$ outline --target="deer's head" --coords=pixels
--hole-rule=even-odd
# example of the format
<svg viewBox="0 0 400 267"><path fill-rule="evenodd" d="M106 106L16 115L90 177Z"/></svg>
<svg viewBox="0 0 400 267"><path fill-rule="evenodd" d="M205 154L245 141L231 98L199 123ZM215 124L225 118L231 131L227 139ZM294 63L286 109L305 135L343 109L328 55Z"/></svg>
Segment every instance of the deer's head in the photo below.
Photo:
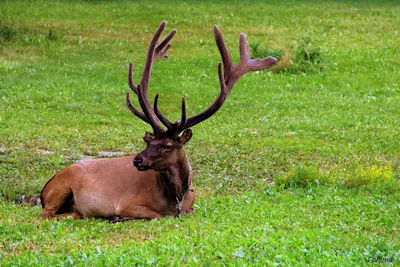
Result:
<svg viewBox="0 0 400 267"><path fill-rule="evenodd" d="M184 154L183 147L186 142L190 140L192 133L191 129L186 129L181 135L176 137L170 136L156 135L146 132L143 138L147 145L146 148L135 157L133 162L136 167L140 170L149 170L147 169L162 170L167 169L169 166L178 164L180 160L185 160L186 158Z"/></svg>
<svg viewBox="0 0 400 267"><path fill-rule="evenodd" d="M240 59L238 63L234 64L230 53L226 47L221 33L218 27L214 24L214 34L216 43L222 58L223 68L221 63L218 64L218 73L220 84L220 91L217 97L211 105L203 111L191 117L187 117L186 112L186 103L185 98L182 98L182 112L181 119L173 123L161 113L158 107L158 102L159 94L156 95L153 107L148 99L148 86L151 74L153 63L160 58L167 57L168 50L171 46L170 41L177 32L174 28L159 44L158 41L166 25L164 20L160 25L155 33L149 46L145 65L140 83L136 86L133 81L132 67L132 63L129 64L128 79L129 86L137 96L142 112L134 107L130 100L130 93L128 92L126 96L126 101L128 106L132 113L152 126L153 133L146 132L144 137L147 147L134 158L133 163L139 170L146 170L150 169L159 170L167 169L168 167L186 159L183 149L184 144L192 137L191 127L207 119L217 112L223 104L236 81L247 72L252 71L262 70L276 63L277 59L270 57L252 60L250 57L249 47L243 33L239 34L240 43L239 41ZM167 128L165 129L161 126L160 122Z"/></svg>

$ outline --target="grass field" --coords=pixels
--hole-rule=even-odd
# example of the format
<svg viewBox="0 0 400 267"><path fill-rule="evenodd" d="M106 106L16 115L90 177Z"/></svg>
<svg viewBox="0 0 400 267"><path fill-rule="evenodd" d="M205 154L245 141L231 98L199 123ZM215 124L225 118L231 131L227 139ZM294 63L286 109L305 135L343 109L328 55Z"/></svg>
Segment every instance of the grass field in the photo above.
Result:
<svg viewBox="0 0 400 267"><path fill-rule="evenodd" d="M278 266L359 266L383 264L400 265L400 4L396 1L280 1L150 1L0 1L0 266L96 266L100 265L211 266ZM128 62L133 61L136 81L140 78L148 42L161 20L168 21L167 30L178 28L168 59L161 60L155 65L150 86L150 99L160 92L160 107L168 117L179 119L181 95L186 96L189 116L199 112L212 102L219 89L216 67L220 57L213 39L212 25L218 24L234 57L238 58L238 33L244 32L255 56L276 55L281 61L273 70L247 74L236 85L222 109L214 117L193 128L194 136L185 149L195 173L194 185L197 191L196 213L178 218L111 224L101 219L48 221L37 220L42 208L12 204L20 194L38 194L47 180L56 172L78 160L99 157L99 152L117 152L127 155L141 151L145 146L141 136L150 127L131 115L125 104Z"/></svg>

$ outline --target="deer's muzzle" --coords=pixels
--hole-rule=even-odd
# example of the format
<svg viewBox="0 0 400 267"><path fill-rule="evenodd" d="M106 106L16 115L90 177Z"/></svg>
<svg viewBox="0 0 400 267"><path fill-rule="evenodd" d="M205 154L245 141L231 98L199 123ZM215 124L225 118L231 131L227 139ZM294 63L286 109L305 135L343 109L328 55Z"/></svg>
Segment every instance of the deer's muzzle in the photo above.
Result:
<svg viewBox="0 0 400 267"><path fill-rule="evenodd" d="M143 171L148 170L151 168L151 164L145 163L144 164L144 160L143 158L140 154L136 156L133 160L133 164L139 171Z"/></svg>
<svg viewBox="0 0 400 267"><path fill-rule="evenodd" d="M136 167L141 167L142 163L143 163L143 159L141 158L135 157L133 161L133 165Z"/></svg>

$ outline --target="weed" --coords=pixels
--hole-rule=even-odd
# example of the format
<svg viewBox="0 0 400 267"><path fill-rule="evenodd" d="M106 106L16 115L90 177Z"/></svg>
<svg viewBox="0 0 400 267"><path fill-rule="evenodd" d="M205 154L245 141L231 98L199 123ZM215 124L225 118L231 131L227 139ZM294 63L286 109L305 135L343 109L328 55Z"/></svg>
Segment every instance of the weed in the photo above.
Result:
<svg viewBox="0 0 400 267"><path fill-rule="evenodd" d="M396 192L400 187L400 181L395 178L395 174L391 165L390 164L381 166L374 164L370 166L359 166L352 172L348 172L343 175L342 181L346 187L351 188L361 188L365 187L374 189L375 188L380 188L388 192Z"/></svg>
<svg viewBox="0 0 400 267"><path fill-rule="evenodd" d="M18 31L15 29L5 24L4 23L1 19L0 22L0 43L9 42L16 38Z"/></svg>
<svg viewBox="0 0 400 267"><path fill-rule="evenodd" d="M50 41L55 41L59 39L59 36L55 34L55 31L51 29L50 29L47 35L46 34L46 39Z"/></svg>
<svg viewBox="0 0 400 267"><path fill-rule="evenodd" d="M262 46L262 40L256 40L249 44L253 57L262 58L269 56L273 56L279 59L279 62L271 70L276 73L281 72L297 74L304 73L314 73L323 71L325 67L323 54L321 48L317 46L312 42L310 38L306 38L300 43L296 43L295 45L291 46L287 53L282 49L273 48L266 46Z"/></svg>
<svg viewBox="0 0 400 267"><path fill-rule="evenodd" d="M347 168L343 169L334 168L324 171L317 166L298 166L294 169L282 174L276 176L275 183L278 188L305 188L322 185L344 186L347 188L367 188L373 190L377 188L386 193L396 192L400 190L400 181L398 180L390 162L382 163L380 165L374 164L370 166L364 166L360 163L347 163Z"/></svg>
<svg viewBox="0 0 400 267"><path fill-rule="evenodd" d="M295 187L303 188L307 188L311 186L320 185L322 181L326 180L317 166L297 166L294 170L290 171L286 174L278 175L275 180L276 185L279 187L283 186L283 188L297 188Z"/></svg>
<svg viewBox="0 0 400 267"><path fill-rule="evenodd" d="M301 42L293 45L290 50L290 55L291 65L285 71L289 73L308 73L319 72L324 69L324 61L323 54L321 48L317 46L312 42L311 38L306 38Z"/></svg>
<svg viewBox="0 0 400 267"><path fill-rule="evenodd" d="M60 39L60 34L51 28L45 33L46 29L30 29L20 25L18 26L8 26L12 23L5 23L0 20L0 43L13 42L19 42L28 45L40 45L45 43L45 41L52 42L56 41Z"/></svg>

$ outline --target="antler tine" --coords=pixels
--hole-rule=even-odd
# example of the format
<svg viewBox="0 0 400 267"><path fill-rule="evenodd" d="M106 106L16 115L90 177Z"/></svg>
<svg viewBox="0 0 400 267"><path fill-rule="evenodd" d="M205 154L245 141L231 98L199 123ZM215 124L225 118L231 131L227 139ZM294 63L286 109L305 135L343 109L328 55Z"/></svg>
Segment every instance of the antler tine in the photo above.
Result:
<svg viewBox="0 0 400 267"><path fill-rule="evenodd" d="M249 46L247 42L246 43L246 38L244 34L245 33L240 33L239 36L239 44L240 58L239 62L245 62L249 60L250 59L250 55Z"/></svg>
<svg viewBox="0 0 400 267"><path fill-rule="evenodd" d="M132 63L129 63L128 72L128 82L129 86L133 92L137 95L137 87L134 83L133 78L133 68Z"/></svg>
<svg viewBox="0 0 400 267"><path fill-rule="evenodd" d="M182 103L181 112L182 112L181 116L181 120L174 123L172 122L163 115L160 111L158 107L158 102L159 94L157 94L154 101L154 109L155 113L158 118L168 129L171 132L175 135L177 135L186 128L185 127L187 121L186 102L184 96L182 99Z"/></svg>
<svg viewBox="0 0 400 267"><path fill-rule="evenodd" d="M132 113L144 121L148 123L149 123L149 121L146 116L146 115L141 112L134 107L130 100L130 96L129 92L127 92L126 101L128 107ZM128 76L128 82L129 86L133 92L137 95L138 95L138 88L140 88L140 85L135 85L133 81L133 72L132 63L129 63Z"/></svg>
<svg viewBox="0 0 400 267"><path fill-rule="evenodd" d="M214 35L216 43L216 44L221 55L224 67L224 79L228 78L227 76L231 71L233 63L231 54L227 48L224 41L222 34L217 25L214 25Z"/></svg>
<svg viewBox="0 0 400 267"><path fill-rule="evenodd" d="M250 55L249 46L246 40L245 34L241 32L239 36L240 40L239 46L240 50L240 60L237 66L238 71L240 71L240 74L238 79L243 75L250 71L254 71L263 70L268 67L276 63L277 59L273 57L270 56L266 58L262 59L253 59L255 60L250 59Z"/></svg>
<svg viewBox="0 0 400 267"><path fill-rule="evenodd" d="M160 111L158 107L158 102L159 94L156 94L154 102L154 110L156 115L161 122L170 130L173 128L173 123L166 118Z"/></svg>
<svg viewBox="0 0 400 267"><path fill-rule="evenodd" d="M131 112L138 117L147 123L149 123L149 122L146 116L141 112L135 108L131 102L130 97L130 92L127 92L126 97L126 103Z"/></svg>
<svg viewBox="0 0 400 267"><path fill-rule="evenodd" d="M146 116L146 115L141 112L134 107L130 100L130 96L129 92L127 92L126 101L128 107L132 113L144 121L148 123L149 123L149 121ZM133 81L133 68L132 63L129 63L128 76L128 83L131 90L138 96L138 88L140 88L140 85L135 85Z"/></svg>
<svg viewBox="0 0 400 267"><path fill-rule="evenodd" d="M177 32L176 28L175 30L174 28L155 49L155 57L154 61L160 58L167 57L168 57L167 53L169 49L171 46L171 44L169 43Z"/></svg>
<svg viewBox="0 0 400 267"><path fill-rule="evenodd" d="M178 124L177 129L179 130L178 133L184 130L187 122L187 118L186 105L186 101L184 97L182 99L182 111L181 118L180 122L176 122L180 124Z"/></svg>
<svg viewBox="0 0 400 267"><path fill-rule="evenodd" d="M220 61L218 64L218 76L219 78L221 91L227 91L227 88L225 82L224 75L222 73L222 64Z"/></svg>

